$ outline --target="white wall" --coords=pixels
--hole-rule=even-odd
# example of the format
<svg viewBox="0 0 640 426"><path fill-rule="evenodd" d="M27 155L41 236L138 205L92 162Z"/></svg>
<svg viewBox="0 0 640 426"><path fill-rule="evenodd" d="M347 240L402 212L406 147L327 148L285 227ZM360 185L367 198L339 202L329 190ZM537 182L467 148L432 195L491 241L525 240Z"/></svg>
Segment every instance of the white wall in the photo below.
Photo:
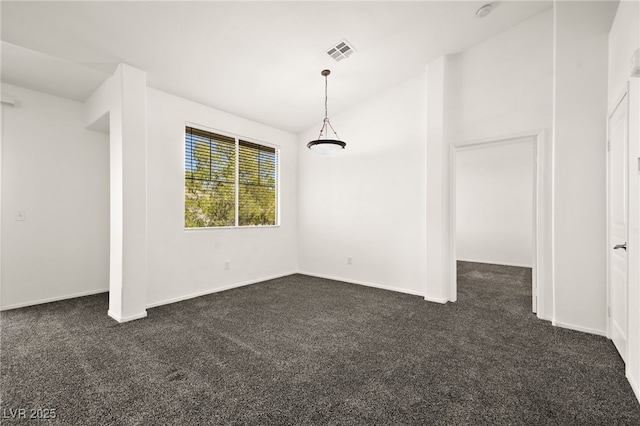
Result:
<svg viewBox="0 0 640 426"><path fill-rule="evenodd" d="M606 168L607 78L607 56L608 34L617 4L602 2L556 2L555 7L555 44L554 176L554 251L555 325L606 335Z"/></svg>
<svg viewBox="0 0 640 426"><path fill-rule="evenodd" d="M458 260L529 267L533 266L533 198L534 154L532 138L516 142L462 150L456 154L456 251Z"/></svg>
<svg viewBox="0 0 640 426"><path fill-rule="evenodd" d="M542 299L538 301L538 314L541 318L552 320L553 297L552 282L552 156L550 130L552 126L553 96L553 10L550 9L466 51L451 57L449 94L452 104L448 118L449 142L453 144L472 141L484 141L544 130L543 139L538 141L542 156L540 167L542 173L540 208L543 212L538 224L542 238L539 250L538 267L538 279L542 288Z"/></svg>
<svg viewBox="0 0 640 426"><path fill-rule="evenodd" d="M147 306L154 306L243 284L297 272L297 172L296 168L297 140L295 135L266 126L149 88L147 92L147 149L148 271ZM280 150L280 227L191 230L184 230L184 129L187 122L279 146ZM224 261L230 261L230 270L224 270Z"/></svg>
<svg viewBox="0 0 640 426"><path fill-rule="evenodd" d="M110 154L110 267L109 304L108 315L118 321L123 322L146 317L147 255L147 245L146 148L146 73L126 64L120 64L113 76L106 80L85 102L85 124L92 129L108 126Z"/></svg>
<svg viewBox="0 0 640 426"><path fill-rule="evenodd" d="M237 117L152 89L147 89L147 150L146 165L147 195L146 306L153 306L297 272L297 139L295 135ZM4 84L1 91L18 99L17 107L3 106L2 221L2 309L109 290L109 135L85 129L87 108L83 104ZM184 126L188 122L280 146L280 209L281 226L267 228L184 230ZM14 221L15 212L20 209L26 210L26 222ZM224 270L224 261L230 261L231 269Z"/></svg>
<svg viewBox="0 0 640 426"><path fill-rule="evenodd" d="M317 127L304 132L299 139L299 267L302 272L383 287L414 294L424 294L426 275L425 260L426 174L424 165L426 130L426 96L425 75L420 75L344 113L331 118L333 125L347 145L345 151L329 156L317 155L306 148L307 141L317 138ZM352 265L347 264L347 257L352 257Z"/></svg>
<svg viewBox="0 0 640 426"><path fill-rule="evenodd" d="M457 295L453 286L449 286L450 277L455 273L455 267L448 266L450 248L449 233L448 163L448 144L447 139L449 135L445 120L452 116L449 82L450 64L449 57L443 56L428 64L426 81L427 89L427 117L426 170L427 175L426 190L426 274L425 299L434 302L443 303L456 300Z"/></svg>
<svg viewBox="0 0 640 426"><path fill-rule="evenodd" d="M451 56L449 76L452 81L449 95L452 105L452 114L448 117L449 141L453 143L506 136L526 131L551 128L552 122L553 31L553 10L548 10L459 54Z"/></svg>
<svg viewBox="0 0 640 426"><path fill-rule="evenodd" d="M442 244L439 227L447 228L449 196L449 172L448 156L449 145L478 141L499 140L524 133L534 134L540 130L547 130L541 133L546 136L552 126L553 96L553 10L548 10L464 52L445 58L444 74L439 80L429 77L429 105L434 102L433 97L438 95L438 83L444 91L445 105L430 109L428 118L429 128L439 124L444 128L444 138L430 133L427 150L434 154L427 157L430 195L427 200L427 217L435 218L427 233L427 245L447 251L447 233ZM543 238L538 272L546 304L539 305L538 316L550 320L552 316L551 221L552 216L551 205L551 155L550 138L544 137L537 148L542 150L542 197L539 201L543 212L539 225ZM428 276L443 279L433 279L430 285L447 287L451 272L446 270L448 262L430 262ZM442 67L437 60L428 67L430 75ZM430 289L433 294L448 294L443 290ZM437 117L443 110L445 117Z"/></svg>
<svg viewBox="0 0 640 426"><path fill-rule="evenodd" d="M16 107L2 105L2 274L1 307L4 309L99 292L107 291L109 276L109 144L107 135L84 129L83 104L6 84L2 84L2 93L16 97ZM16 221L14 217L19 209L26 213L26 221Z"/></svg>
<svg viewBox="0 0 640 426"><path fill-rule="evenodd" d="M640 48L640 2L636 0L623 0L618 3L618 7L609 33L608 46L608 104L611 110L614 103L622 93L627 82L630 78L630 66L631 58L635 50Z"/></svg>
<svg viewBox="0 0 640 426"><path fill-rule="evenodd" d="M640 1L621 1L609 34L608 44L609 54L608 81L608 113L614 110L616 103L628 82L630 83L629 98L629 208L628 268L629 289L627 359L626 374L638 398L640 399L640 205L640 175L637 169L637 162L640 155L640 78L630 78L630 59L634 51L640 47Z"/></svg>
<svg viewBox="0 0 640 426"><path fill-rule="evenodd" d="M439 60L429 65L427 75L415 78L344 114L330 118L348 145L345 151L331 157L318 157L302 148L299 153L300 182L299 205L299 266L303 272L373 285L392 287L407 292L426 295L429 300L446 301L449 293L443 286L448 275L445 262L433 252L445 253L448 195L448 143L483 139L551 128L552 122L553 15L549 10L461 54ZM314 127L300 136L300 146L318 135ZM544 281L551 301L551 271L544 270ZM548 248L551 240L549 224L542 225ZM550 199L550 180L545 182L545 192ZM550 201L542 205L550 217ZM384 160L387 173L377 172ZM347 257L353 257L353 265L347 265ZM436 98L439 91L443 93L439 104ZM427 78L429 98L425 98ZM543 317L551 317L550 308ZM424 171L425 154L427 165Z"/></svg>

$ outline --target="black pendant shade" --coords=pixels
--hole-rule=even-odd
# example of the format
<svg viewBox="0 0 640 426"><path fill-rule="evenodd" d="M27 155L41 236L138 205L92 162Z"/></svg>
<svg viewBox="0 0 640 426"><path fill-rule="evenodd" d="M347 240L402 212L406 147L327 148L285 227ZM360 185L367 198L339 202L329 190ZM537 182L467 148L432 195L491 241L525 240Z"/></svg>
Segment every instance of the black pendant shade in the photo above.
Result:
<svg viewBox="0 0 640 426"><path fill-rule="evenodd" d="M327 77L330 73L330 70L322 70L321 75L325 77L325 117L319 134L318 139L308 142L307 147L314 152L321 154L330 154L345 149L346 143L340 140L335 130L332 126L328 118L327 99ZM328 139L328 132L330 128L336 139Z"/></svg>

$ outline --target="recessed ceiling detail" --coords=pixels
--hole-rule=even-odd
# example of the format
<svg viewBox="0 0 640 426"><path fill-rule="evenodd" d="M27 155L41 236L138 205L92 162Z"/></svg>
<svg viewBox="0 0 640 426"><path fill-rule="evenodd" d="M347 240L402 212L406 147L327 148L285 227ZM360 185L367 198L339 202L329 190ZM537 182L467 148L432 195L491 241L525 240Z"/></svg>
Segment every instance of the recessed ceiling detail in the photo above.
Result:
<svg viewBox="0 0 640 426"><path fill-rule="evenodd" d="M326 51L328 55L338 62L349 57L356 50L346 40L342 40L332 47Z"/></svg>

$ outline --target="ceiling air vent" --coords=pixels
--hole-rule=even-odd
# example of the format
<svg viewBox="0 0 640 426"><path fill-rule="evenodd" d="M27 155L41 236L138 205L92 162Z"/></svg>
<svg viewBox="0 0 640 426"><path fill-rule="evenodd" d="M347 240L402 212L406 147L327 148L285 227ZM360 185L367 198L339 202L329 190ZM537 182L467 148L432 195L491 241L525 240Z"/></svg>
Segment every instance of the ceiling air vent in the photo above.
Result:
<svg viewBox="0 0 640 426"><path fill-rule="evenodd" d="M344 59L349 57L355 50L346 40L342 40L332 47L326 51L328 55L338 62Z"/></svg>

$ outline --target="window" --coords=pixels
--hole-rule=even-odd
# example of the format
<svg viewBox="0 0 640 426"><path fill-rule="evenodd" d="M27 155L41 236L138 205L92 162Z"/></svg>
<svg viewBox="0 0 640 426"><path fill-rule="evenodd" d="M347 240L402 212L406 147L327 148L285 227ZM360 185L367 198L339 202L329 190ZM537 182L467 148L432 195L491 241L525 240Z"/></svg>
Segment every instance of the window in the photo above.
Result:
<svg viewBox="0 0 640 426"><path fill-rule="evenodd" d="M278 150L267 146L186 126L185 137L185 228L252 226L277 225Z"/></svg>

